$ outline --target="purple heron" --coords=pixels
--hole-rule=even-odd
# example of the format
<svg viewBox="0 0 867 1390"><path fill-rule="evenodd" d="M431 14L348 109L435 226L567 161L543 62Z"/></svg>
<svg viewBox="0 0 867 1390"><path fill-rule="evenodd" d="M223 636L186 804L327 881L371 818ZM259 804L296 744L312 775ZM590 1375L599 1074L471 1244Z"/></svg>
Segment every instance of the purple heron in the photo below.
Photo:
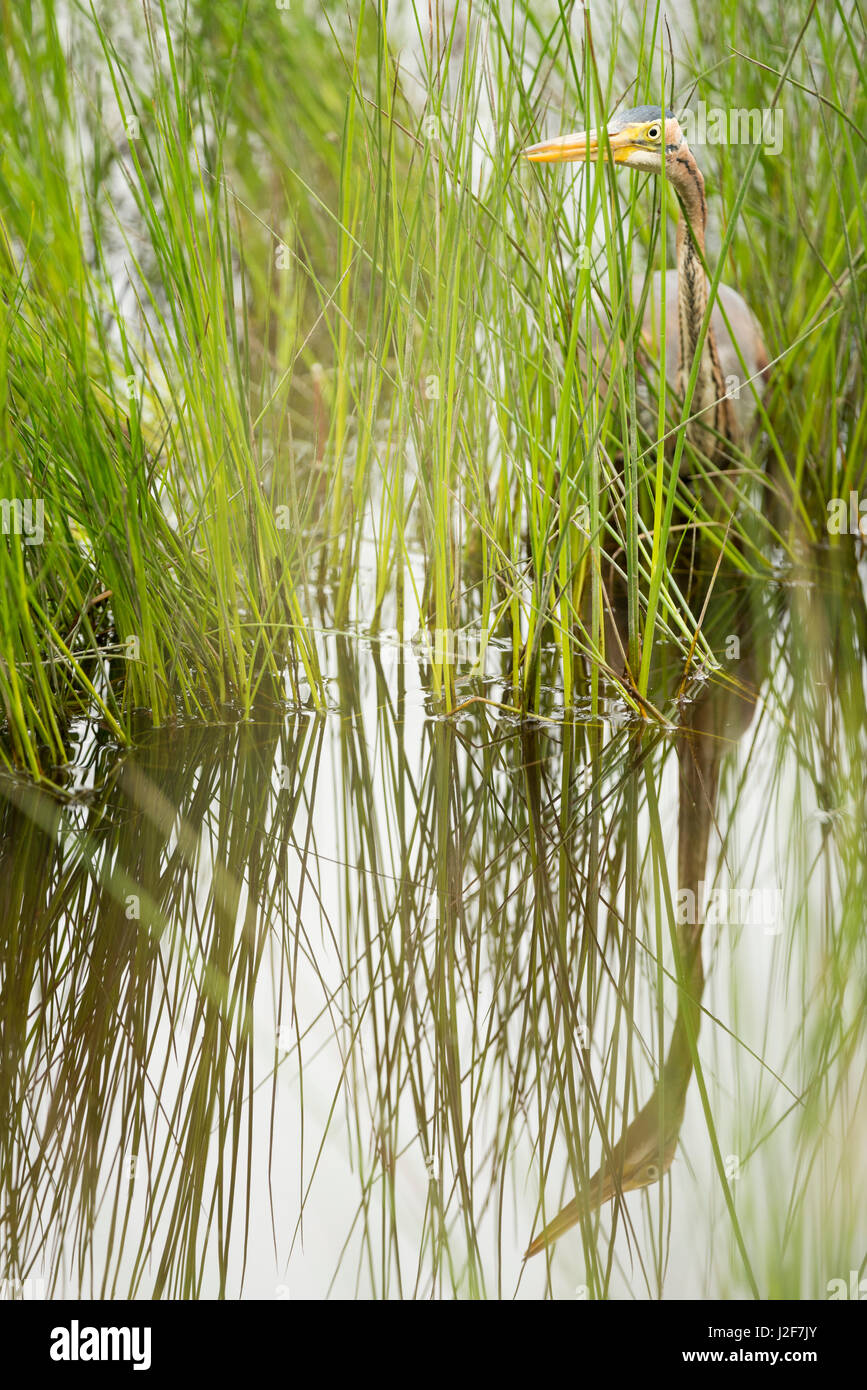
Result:
<svg viewBox="0 0 867 1390"><path fill-rule="evenodd" d="M686 1097L693 1069L686 1026L686 1011L682 1010L678 1017L660 1082L651 1097L627 1128L582 1192L565 1205L530 1245L525 1254L525 1260L542 1251L579 1222L583 1212L589 1214L620 1194L647 1187L659 1181L669 1169L678 1143L685 1110Z"/></svg>
<svg viewBox="0 0 867 1390"><path fill-rule="evenodd" d="M678 1006L670 1043L658 1081L650 1097L616 1142L606 1145L600 1166L574 1199L568 1202L530 1244L524 1258L538 1254L607 1202L658 1182L668 1171L678 1145L693 1068L693 1053L701 1026L701 1004L705 983L702 959L703 912L699 911L696 922L677 924ZM745 639L743 680L735 684L707 682L691 708L676 746L679 766L677 882L692 889L694 902L699 904L700 882L706 878L711 829L715 824L720 771L725 750L740 738L750 725L755 708L756 654L747 638L743 614L736 622Z"/></svg>
<svg viewBox="0 0 867 1390"><path fill-rule="evenodd" d="M525 156L533 162L597 161L611 159L616 165L660 175L663 168L678 197L681 211L677 232L677 270L664 276L666 304L676 300L677 314L666 314L665 374L683 400L708 303L709 286L704 264L707 207L703 177L674 112L643 105L620 114L607 124L607 141L595 130L561 136L524 149ZM651 1097L603 1157L601 1165L578 1196L568 1203L531 1243L525 1258L543 1251L582 1218L611 1199L658 1182L668 1170L677 1147L693 1065L692 1054L700 1023L700 1004L704 985L700 923L679 935L681 971L678 1012L666 1059ZM715 464L730 461L729 445L738 446L746 439L756 406L749 379L761 394L770 362L756 318L737 291L720 284L699 359L698 373L685 434ZM719 722L726 713L731 717L731 699L709 691L694 709L692 739L680 749L679 883L697 886L704 875L722 745ZM652 350L657 342L663 279L656 271L642 326L642 340ZM742 696L733 726L738 733L748 725L752 702ZM643 277L635 278L634 296L641 294Z"/></svg>
<svg viewBox="0 0 867 1390"><path fill-rule="evenodd" d="M619 166L660 175L664 164L666 177L676 191L681 211L677 229L677 270L665 273L666 316L665 377L684 399L708 300L708 282L703 263L707 214L704 180L675 113L653 106L640 106L616 115L607 125L607 144L596 129L560 136L529 147L522 152L532 162L612 161ZM747 380L753 381L760 395L764 387L769 361L758 322L740 294L721 283L701 353L698 375L686 428L687 437L715 463L727 458L726 441L738 446L746 439L755 411L755 398ZM662 273L655 272L642 327L642 340L652 348L659 336ZM634 282L634 296L639 294L644 280L639 275ZM667 310L676 298L677 316ZM734 341L736 341L746 369L745 375Z"/></svg>

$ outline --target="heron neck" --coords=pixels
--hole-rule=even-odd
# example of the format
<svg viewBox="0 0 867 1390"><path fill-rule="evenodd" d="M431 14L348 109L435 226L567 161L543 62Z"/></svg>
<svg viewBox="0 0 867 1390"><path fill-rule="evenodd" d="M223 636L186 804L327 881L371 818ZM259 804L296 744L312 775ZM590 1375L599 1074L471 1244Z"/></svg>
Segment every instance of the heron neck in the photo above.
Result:
<svg viewBox="0 0 867 1390"><path fill-rule="evenodd" d="M677 230L679 349L679 389L683 396L691 372L708 299L708 286L703 262L707 213L704 179L691 152L685 146L674 159L671 176L682 208ZM702 349L698 375L689 413L700 418L687 427L687 436L706 452L714 452L703 426L710 426L731 438L728 404L713 331L709 325Z"/></svg>

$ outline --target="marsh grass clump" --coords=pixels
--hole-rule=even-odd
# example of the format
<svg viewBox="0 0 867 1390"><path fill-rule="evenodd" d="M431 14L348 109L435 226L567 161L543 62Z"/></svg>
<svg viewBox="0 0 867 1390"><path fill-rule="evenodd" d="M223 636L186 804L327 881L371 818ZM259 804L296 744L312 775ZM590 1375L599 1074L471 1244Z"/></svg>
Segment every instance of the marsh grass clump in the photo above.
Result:
<svg viewBox="0 0 867 1390"><path fill-rule="evenodd" d="M246 716L261 699L324 708L323 632L431 634L491 633L497 677L458 687L453 662L435 658L425 671L432 707L448 713L472 693L537 714L600 701L600 682L611 683L632 711L651 718L650 669L660 642L676 644L686 662L714 664L699 619L717 559L748 577L767 577L827 535L827 504L864 484L863 54L839 4L785 24L777 70L732 54L698 24L693 71L671 70L656 6L601 54L590 26L543 25L532 6L516 5L508 29L494 6L427 36L418 68L400 64L399 42L373 6L331 22L315 7L251 4L131 9L113 18L46 4L12 16L4 34L2 215L3 415L0 661L4 761L40 778L67 758L69 719L87 714L123 742L134 710L209 719L228 704ZM640 339L632 276L673 260L673 190L606 170L542 180L517 157L539 135L600 124L619 104L626 73L635 103L694 99L716 106L782 113L781 144L709 144L700 151L710 206L707 261L758 307L772 362L757 433L725 473L702 453ZM626 597L626 641L611 644L618 585ZM811 75L818 51L827 80L820 94ZM44 533L26 532L38 503Z"/></svg>

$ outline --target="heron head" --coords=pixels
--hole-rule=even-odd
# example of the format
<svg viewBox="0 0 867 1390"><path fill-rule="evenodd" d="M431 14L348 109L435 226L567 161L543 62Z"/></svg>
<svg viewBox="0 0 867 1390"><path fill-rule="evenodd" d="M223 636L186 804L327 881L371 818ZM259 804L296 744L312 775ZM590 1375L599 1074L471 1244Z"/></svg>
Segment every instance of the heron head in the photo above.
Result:
<svg viewBox="0 0 867 1390"><path fill-rule="evenodd" d="M620 113L609 122L604 132L595 129L556 137L524 149L522 153L532 162L612 161L616 164L651 173L660 174L664 158L669 163L686 144L684 133L674 112L670 110L664 111L658 106L641 106Z"/></svg>
<svg viewBox="0 0 867 1390"><path fill-rule="evenodd" d="M594 1210L613 1198L617 1192L629 1192L642 1189L658 1181L669 1169L676 1149L683 1112L681 1107L677 1106L675 1113L661 1118L658 1099L655 1095L652 1101L637 1116L613 1151L611 1161L603 1163L587 1184L587 1198L590 1209Z"/></svg>
<svg viewBox="0 0 867 1390"><path fill-rule="evenodd" d="M618 1194L643 1189L659 1181L670 1167L677 1145L683 1117L689 1072L685 1070L677 1080L671 1074L662 1093L658 1088L611 1151L610 1161L605 1159L581 1193L564 1207L534 1240L526 1252L525 1258L531 1257L550 1245L581 1220L582 1214L595 1211Z"/></svg>

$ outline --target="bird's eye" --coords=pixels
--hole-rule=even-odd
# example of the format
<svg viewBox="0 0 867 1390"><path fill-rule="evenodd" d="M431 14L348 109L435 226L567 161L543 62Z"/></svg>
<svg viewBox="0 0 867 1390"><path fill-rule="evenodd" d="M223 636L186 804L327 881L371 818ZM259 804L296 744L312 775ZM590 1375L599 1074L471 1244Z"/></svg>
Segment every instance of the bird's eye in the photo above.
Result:
<svg viewBox="0 0 867 1390"><path fill-rule="evenodd" d="M646 133L649 140L657 140L660 135L660 128L658 125L654 125L649 127Z"/></svg>
<svg viewBox="0 0 867 1390"><path fill-rule="evenodd" d="M657 1166L653 1164L649 1164L645 1170L645 1174L648 1181L653 1181L657 1179L659 1175L659 1171Z"/></svg>

